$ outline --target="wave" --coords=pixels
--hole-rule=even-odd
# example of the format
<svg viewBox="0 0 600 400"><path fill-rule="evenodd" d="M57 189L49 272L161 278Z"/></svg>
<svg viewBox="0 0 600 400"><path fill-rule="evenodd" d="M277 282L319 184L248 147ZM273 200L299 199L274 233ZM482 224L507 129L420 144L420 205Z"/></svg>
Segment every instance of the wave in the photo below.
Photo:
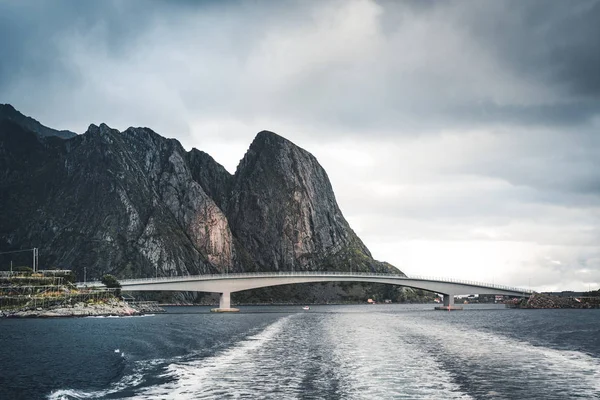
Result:
<svg viewBox="0 0 600 400"><path fill-rule="evenodd" d="M254 364L256 351L280 334L290 317L288 316L273 323L258 333L247 337L230 348L216 355L202 359L185 362L171 363L161 377L168 378L170 382L160 385L145 388L136 395L133 399L174 398L179 399L190 399L213 398L228 391L228 387L231 381L225 377L230 369L238 367L243 364ZM243 388L236 386L236 394L242 395ZM257 365L247 365L249 371L256 369Z"/></svg>
<svg viewBox="0 0 600 400"><path fill-rule="evenodd" d="M136 362L133 373L125 376L106 390L89 391L70 389L64 389L53 391L47 398L53 400L95 399L122 394L126 391L138 390L136 394L126 397L138 399L173 398L182 399L199 397L195 396L188 396L190 390L195 391L202 391L207 386L214 386L215 382L210 383L211 376L216 375L216 371L223 370L244 358L249 359L251 353L277 335L281 330L286 318L282 318L259 332L247 337L230 348L222 352L210 357L188 361L189 356L181 356L168 359L156 359ZM167 378L170 382L144 388L139 388L146 380L150 372L156 372L157 367L168 365L158 377Z"/></svg>
<svg viewBox="0 0 600 400"><path fill-rule="evenodd" d="M579 397L584 398L598 398L600 394L600 360L582 352L569 350L561 350L535 345L496 333L477 330L439 320L431 321L420 319L417 324L398 320L397 329L423 353L431 355L447 370L451 372L457 382L470 393L487 398L530 398L559 399Z"/></svg>
<svg viewBox="0 0 600 400"><path fill-rule="evenodd" d="M352 399L373 398L435 398L468 400L475 398L497 399L518 398L537 398L552 399L600 397L600 360L581 352L538 346L497 333L470 328L466 324L458 324L441 314L389 313L332 314L297 314L286 316L225 348L217 353L205 357L201 352L176 358L138 362L132 372L107 390L86 392L69 389L52 393L51 399L127 398L138 399L172 398L181 399L203 399L233 396L239 398L316 398L331 397Z"/></svg>
<svg viewBox="0 0 600 400"><path fill-rule="evenodd" d="M152 317L156 315L157 314L144 314L140 315L124 315L120 316L114 315L94 316L86 316L83 318L93 318L97 319L112 318L110 319L117 318L133 318Z"/></svg>
<svg viewBox="0 0 600 400"><path fill-rule="evenodd" d="M124 377L110 388L105 390L91 391L87 391L71 389L64 389L53 391L48 397L49 400L63 400L96 399L105 397L112 394L118 393L128 388L135 387L141 384L144 380L144 372L141 370Z"/></svg>
<svg viewBox="0 0 600 400"><path fill-rule="evenodd" d="M339 390L342 398L357 399L367 398L388 399L456 399L469 400L473 398L461 388L450 371L446 370L440 361L412 341L407 334L408 328L388 314L373 313L356 316L339 314L324 327L327 338L332 344L332 359L339 382Z"/></svg>

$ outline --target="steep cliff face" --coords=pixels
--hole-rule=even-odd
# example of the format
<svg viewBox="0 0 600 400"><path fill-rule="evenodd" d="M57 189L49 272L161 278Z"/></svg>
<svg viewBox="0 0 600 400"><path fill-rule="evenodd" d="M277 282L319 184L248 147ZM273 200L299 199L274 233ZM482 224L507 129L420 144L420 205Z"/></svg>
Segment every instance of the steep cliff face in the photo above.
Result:
<svg viewBox="0 0 600 400"><path fill-rule="evenodd" d="M215 161L211 156L206 153L193 148L187 155L187 160L189 164L193 179L201 185L207 193L222 210L226 210L226 205L230 195L231 187L233 180L233 176L222 166Z"/></svg>
<svg viewBox="0 0 600 400"><path fill-rule="evenodd" d="M127 164L137 164L140 178L146 177L150 186L158 198L156 203L165 206L170 213L176 219L178 226L191 241L195 248L206 257L209 263L219 271L230 270L233 266L233 258L234 254L232 236L226 216L206 192L200 182L194 180L193 173L188 163L188 155L178 141L165 139L146 128L130 128L121 135L124 143L124 151L132 148L130 160ZM221 167L213 161L214 165L209 166L208 160L205 164L205 169Z"/></svg>
<svg viewBox="0 0 600 400"><path fill-rule="evenodd" d="M41 124L27 117L15 118L15 111L8 110L11 117L0 117L0 250L40 247L40 266L73 268L81 277L85 266L88 280L109 272L120 277L162 276L243 271L300 270L338 270L399 272L388 264L373 260L368 250L351 229L340 211L325 171L311 154L272 132L259 133L233 176L207 154L195 149L187 153L176 140L164 138L147 128L129 128L122 133L105 125L91 125L85 134L66 137L38 129ZM8 259L0 255L0 269L7 268Z"/></svg>
<svg viewBox="0 0 600 400"><path fill-rule="evenodd" d="M367 248L352 230L340 211L327 175L314 156L275 133L262 131L256 137L237 169L227 210L229 220L237 238L263 270L344 270L390 272L390 266L373 260Z"/></svg>
<svg viewBox="0 0 600 400"><path fill-rule="evenodd" d="M2 182L1 206L4 211L0 237L2 248L39 246L43 264L50 266L61 266L82 270L85 265L91 278L109 272L122 277L208 273L216 273L232 268L233 256L232 236L225 215L194 180L185 161L186 153L177 141L164 139L148 129L130 129L122 133L105 125L91 126L85 134L66 141L56 139L49 143L45 139L37 140L33 134L13 124L11 132L3 128L5 143L19 143L21 163L3 171L12 178ZM7 149L4 163L11 163L8 154L15 155L15 150Z"/></svg>

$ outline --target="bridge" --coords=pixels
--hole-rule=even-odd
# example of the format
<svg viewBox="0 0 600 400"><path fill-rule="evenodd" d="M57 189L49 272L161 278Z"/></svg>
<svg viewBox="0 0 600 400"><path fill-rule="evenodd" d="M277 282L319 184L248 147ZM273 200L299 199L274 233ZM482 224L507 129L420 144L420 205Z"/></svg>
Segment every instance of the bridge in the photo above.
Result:
<svg viewBox="0 0 600 400"><path fill-rule="evenodd" d="M327 282L364 282L389 284L403 286L438 293L444 295L444 307L439 308L449 310L454 308L454 295L480 294L501 295L520 297L528 297L533 293L529 290L501 285L453 279L414 276L410 277L391 274L339 272L269 272L263 273L222 274L131 279L119 281L123 291L192 291L220 293L220 308L212 310L217 312L238 311L231 307L231 293L246 290L265 287L292 284ZM87 284L79 283L78 286L102 286L102 282L88 282Z"/></svg>

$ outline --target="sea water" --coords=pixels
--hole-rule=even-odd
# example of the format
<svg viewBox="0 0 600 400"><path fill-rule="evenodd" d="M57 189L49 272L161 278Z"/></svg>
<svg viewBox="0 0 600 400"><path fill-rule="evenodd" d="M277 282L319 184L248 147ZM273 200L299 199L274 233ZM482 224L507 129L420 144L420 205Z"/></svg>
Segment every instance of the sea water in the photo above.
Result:
<svg viewBox="0 0 600 400"><path fill-rule="evenodd" d="M0 399L213 399L217 398L284 399L600 399L600 310L515 310L493 305L467 306L464 311L433 311L433 305L361 305L357 306L313 306L307 312L299 306L242 307L237 314L211 314L208 307L172 307L165 313L146 317L0 320Z"/></svg>

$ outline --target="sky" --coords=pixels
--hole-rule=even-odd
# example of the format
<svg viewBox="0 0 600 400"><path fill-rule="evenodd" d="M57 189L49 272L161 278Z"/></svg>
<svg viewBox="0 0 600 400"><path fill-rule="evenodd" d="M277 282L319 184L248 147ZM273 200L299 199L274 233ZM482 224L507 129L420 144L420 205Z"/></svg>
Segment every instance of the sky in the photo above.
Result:
<svg viewBox="0 0 600 400"><path fill-rule="evenodd" d="M374 0L252 1L16 1L0 0L0 103L8 103L50 127L84 133L90 123L105 123L122 131L130 126L148 126L162 135L178 139L188 150L194 147L208 152L232 174L257 132L270 129L314 154L327 172L344 215L377 259L388 261L409 275L444 276L543 290L584 290L600 288L600 5L600 1L378 1Z"/></svg>

